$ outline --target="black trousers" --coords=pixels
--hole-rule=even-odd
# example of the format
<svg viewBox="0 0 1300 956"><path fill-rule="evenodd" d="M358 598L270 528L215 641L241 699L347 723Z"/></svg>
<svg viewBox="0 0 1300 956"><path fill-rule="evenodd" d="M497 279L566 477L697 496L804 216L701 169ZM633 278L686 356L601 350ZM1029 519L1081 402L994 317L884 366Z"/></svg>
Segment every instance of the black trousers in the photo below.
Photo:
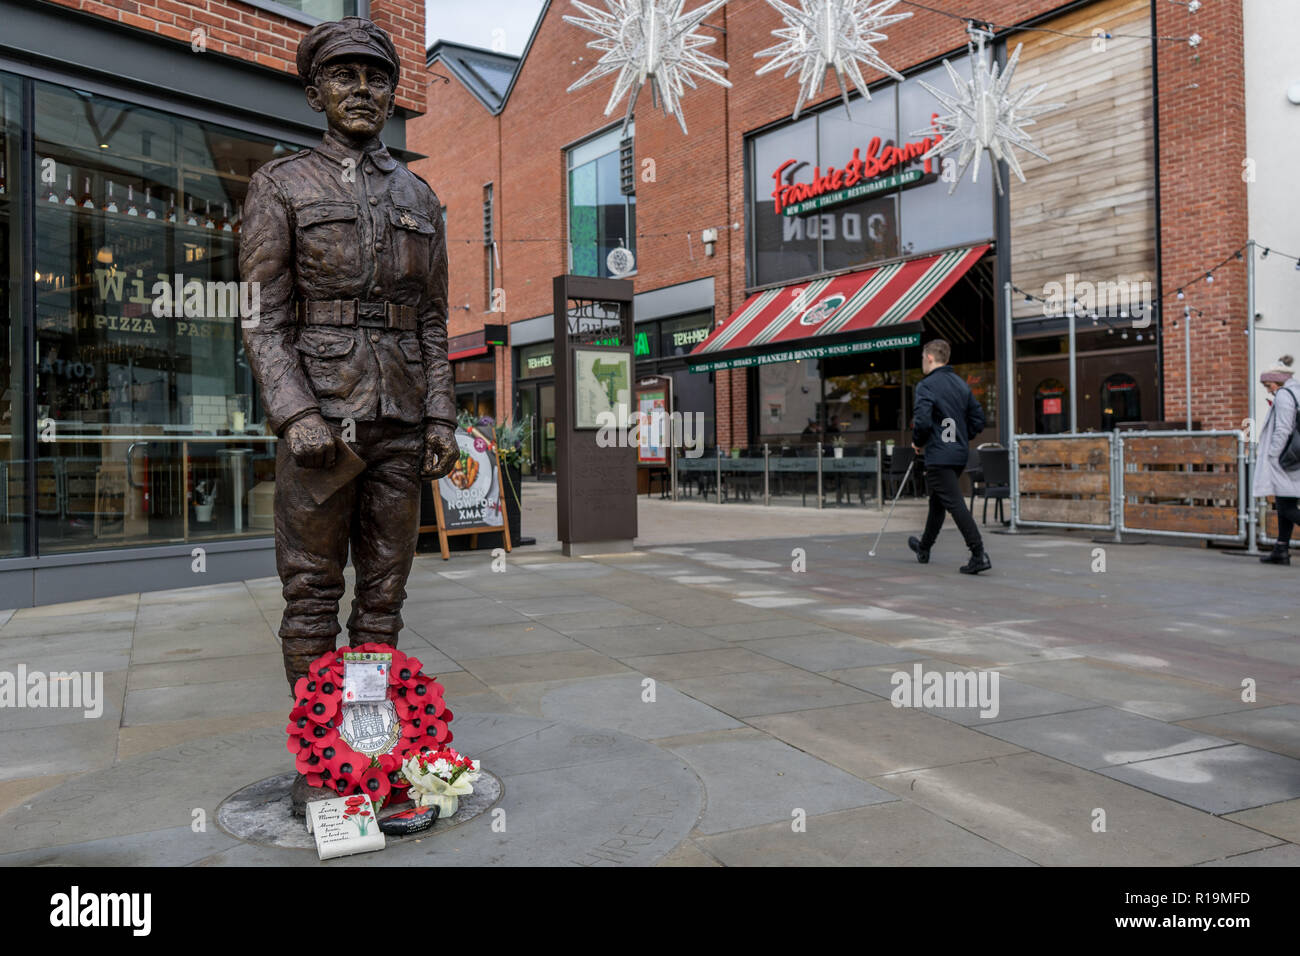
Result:
<svg viewBox="0 0 1300 956"><path fill-rule="evenodd" d="M958 480L965 467L961 465L926 465L925 476L930 493L929 513L921 541L922 548L927 551L933 546L943 524L946 513L951 513L968 549L976 553L984 548L978 527L961 494Z"/></svg>
<svg viewBox="0 0 1300 956"><path fill-rule="evenodd" d="M1295 497L1275 496L1275 508L1277 512L1279 528L1277 542L1282 545L1289 545L1293 530L1296 524L1300 524L1300 500Z"/></svg>

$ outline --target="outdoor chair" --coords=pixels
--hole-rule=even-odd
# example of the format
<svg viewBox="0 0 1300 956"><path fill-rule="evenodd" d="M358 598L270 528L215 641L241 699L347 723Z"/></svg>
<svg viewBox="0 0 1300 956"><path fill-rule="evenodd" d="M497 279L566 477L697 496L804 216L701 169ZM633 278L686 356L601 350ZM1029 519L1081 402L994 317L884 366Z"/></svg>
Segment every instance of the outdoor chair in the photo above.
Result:
<svg viewBox="0 0 1300 956"><path fill-rule="evenodd" d="M896 445L890 458L887 476L887 486L889 497L897 494L901 483L908 470L908 466L917 459L916 452L908 445ZM920 475L917 467L913 466L909 484L914 495L918 492Z"/></svg>
<svg viewBox="0 0 1300 956"><path fill-rule="evenodd" d="M989 498L995 499L995 519L1005 524L1009 523L1003 516L1002 502L1010 497L1009 451L1004 448L979 448L981 470L983 474L981 493L984 502L982 521L986 525Z"/></svg>

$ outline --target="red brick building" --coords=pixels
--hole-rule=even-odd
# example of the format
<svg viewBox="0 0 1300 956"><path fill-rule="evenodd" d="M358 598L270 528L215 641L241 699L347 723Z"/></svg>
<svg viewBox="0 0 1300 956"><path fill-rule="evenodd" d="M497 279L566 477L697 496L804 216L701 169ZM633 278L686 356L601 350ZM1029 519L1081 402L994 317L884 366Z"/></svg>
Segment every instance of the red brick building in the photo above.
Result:
<svg viewBox="0 0 1300 956"><path fill-rule="evenodd" d="M708 50L729 63L730 90L705 82L683 98L689 136L650 104L647 90L636 106L633 150L637 311L668 315L656 301L684 289L678 308L696 311L701 287L710 289L712 322L720 325L757 293L791 283L849 275L945 248L989 246L988 251L923 318L924 337L967 335L960 367L983 392L992 425L1004 428L1004 282L1015 285L1016 431L1068 431L1072 398L1081 430L1184 417L1183 331L1173 324L1185 305L1201 312L1192 323L1193 418L1205 427L1229 427L1246 415L1245 269L1229 256L1247 239L1241 5L1235 0L1205 5L1198 11L1156 0L987 0L981 6L938 0L926 6L991 20L999 56L1024 43L1014 86L1048 83L1039 101L1066 105L1028 130L1052 163L1020 154L1027 182L1012 180L1005 200L988 190L989 213L979 223L944 233L946 182L903 191L880 214L900 238L893 245L846 239L862 232L852 213L840 215L840 247L823 238L814 266L789 263L796 242L760 249L773 218L762 202L772 188L771 169L755 169L756 159L787 130L799 88L779 72L754 75L782 19L764 0L732 0L699 29L718 41ZM431 50L428 112L411 124L410 147L430 157L413 163L445 202L451 247L452 329L476 363L485 361L478 328L507 320L529 346L549 339L551 277L574 269L571 158L591 137L619 127L626 100L604 116L613 77L567 94L598 56L585 45L594 35L561 20L568 3L547 4L515 70L508 57L444 42ZM832 363L807 380L763 366L713 371L716 441L724 448L799 442L801 425L825 433L837 408L850 444L900 437L919 360L914 347ZM900 138L925 127L931 99L915 90L916 76L966 52L966 25L954 16L911 6L912 18L890 26L878 52L908 79L903 85L871 73L872 105L854 95L854 113L895 96ZM492 409L478 396L466 407L538 414L543 399L518 400L530 359L516 341L491 356ZM1065 311L1057 287L1088 290L1079 297L1077 395L1069 394ZM832 130L844 114L832 74L820 98L804 109ZM482 365L461 390L482 396ZM715 255L705 255L701 234L717 229ZM663 366L663 351L652 348L644 368ZM928 79L942 90L952 88L941 68ZM800 393L820 390L822 400L801 405ZM1146 304L1152 307L1149 325L1132 317ZM811 178L814 153L799 158ZM1227 258L1208 285L1204 272Z"/></svg>

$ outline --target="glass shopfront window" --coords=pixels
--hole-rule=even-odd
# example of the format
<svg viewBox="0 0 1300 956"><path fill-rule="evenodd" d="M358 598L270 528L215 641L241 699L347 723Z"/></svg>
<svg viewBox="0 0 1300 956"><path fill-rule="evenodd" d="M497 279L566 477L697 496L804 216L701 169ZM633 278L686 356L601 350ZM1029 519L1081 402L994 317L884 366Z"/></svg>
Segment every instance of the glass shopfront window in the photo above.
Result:
<svg viewBox="0 0 1300 956"><path fill-rule="evenodd" d="M35 246L31 251L35 296L34 387L37 436L35 508L41 553L270 534L275 455L242 346L239 317L255 308L254 290L239 286L237 257L244 198L251 174L264 163L298 148L87 92L34 82Z"/></svg>
<svg viewBox="0 0 1300 956"><path fill-rule="evenodd" d="M0 321L3 325L3 339L0 343L0 443L0 543L0 558L26 554L29 510L26 444L31 417L25 407L26 375L24 352L26 333L23 317L24 263L22 252L22 213L30 180L22 174L19 158L21 126L20 84L15 77L0 74L0 264Z"/></svg>

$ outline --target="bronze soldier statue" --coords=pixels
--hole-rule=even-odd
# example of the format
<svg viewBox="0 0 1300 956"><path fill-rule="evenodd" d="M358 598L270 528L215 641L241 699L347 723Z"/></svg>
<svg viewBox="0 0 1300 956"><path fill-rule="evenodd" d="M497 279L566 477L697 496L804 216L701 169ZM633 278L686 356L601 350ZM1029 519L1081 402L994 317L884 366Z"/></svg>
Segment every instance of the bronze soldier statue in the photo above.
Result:
<svg viewBox="0 0 1300 956"><path fill-rule="evenodd" d="M277 568L287 604L279 631L290 688L316 657L335 648L344 568L350 547L357 581L348 628L350 643L397 643L406 584L418 535L421 481L449 474L457 458L452 378L447 352L447 258L440 204L430 186L392 158L378 137L394 108L400 61L389 36L366 18L349 17L313 27L297 48L297 65L311 109L325 113L329 127L320 145L265 164L252 178L246 200L240 252L241 278L259 284L261 311L256 321L244 320L243 341L278 446L274 505ZM364 461L365 469L319 504L311 492L351 458L349 447ZM293 787L294 811L301 814L305 801L335 795L309 786L300 774Z"/></svg>

